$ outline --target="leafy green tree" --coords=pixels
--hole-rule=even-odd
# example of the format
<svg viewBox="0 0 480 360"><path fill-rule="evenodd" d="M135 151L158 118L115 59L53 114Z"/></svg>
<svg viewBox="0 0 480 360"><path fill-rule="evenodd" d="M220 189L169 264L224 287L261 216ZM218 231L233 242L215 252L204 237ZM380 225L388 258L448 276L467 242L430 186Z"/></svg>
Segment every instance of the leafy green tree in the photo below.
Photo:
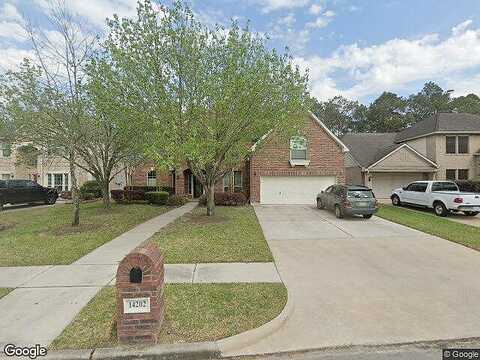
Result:
<svg viewBox="0 0 480 360"><path fill-rule="evenodd" d="M453 99L451 102L451 106L452 110L459 113L463 113L480 114L480 99L477 95L472 93L465 96L461 96Z"/></svg>
<svg viewBox="0 0 480 360"><path fill-rule="evenodd" d="M124 118L130 126L130 131L140 137L146 154L162 165L168 166L186 163L202 184L207 194L207 215L214 215L214 186L223 176L241 163L251 152L252 144L258 140L260 146L268 132L272 136L286 137L296 132L303 124L309 105L306 76L293 66L291 58L268 49L261 37L254 34L247 28L241 29L235 21L228 30L223 28L210 29L198 22L189 8L180 2L175 2L173 6L155 11L149 0L139 2L137 19L120 19L116 17L109 22L110 32L106 46L109 52L109 62L117 77L111 79L111 84L124 91L122 103L116 104L130 114Z"/></svg>
<svg viewBox="0 0 480 360"><path fill-rule="evenodd" d="M340 96L336 96L333 98L324 102L318 102L315 98L314 103L313 112L323 121L328 128L334 132L337 136L341 136L349 132L355 131L363 126L365 122L366 107L356 101L352 101Z"/></svg>
<svg viewBox="0 0 480 360"><path fill-rule="evenodd" d="M408 99L408 111L413 118L415 122L421 121L439 112L447 112L452 109L451 102L451 96L449 91L444 91L440 86L433 82L427 82L421 91L416 94L410 95Z"/></svg>
<svg viewBox="0 0 480 360"><path fill-rule="evenodd" d="M367 114L367 120L364 130L368 132L394 132L402 130L412 123L412 118L406 113L407 107L407 101L396 94L389 92L384 92L380 97L370 104Z"/></svg>
<svg viewBox="0 0 480 360"><path fill-rule="evenodd" d="M94 49L97 38L73 19L73 15L67 10L65 2L52 3L47 18L49 30L34 27L31 23L27 23L25 29L33 49L33 58L24 60L18 71L9 71L2 79L0 92L2 101L0 107L3 129L10 129L19 142L29 142L42 153L60 157L68 161L69 165L73 205L73 213L72 226L78 226L80 221L80 203L77 178L78 148L81 143L80 125L87 112L85 102L85 68Z"/></svg>

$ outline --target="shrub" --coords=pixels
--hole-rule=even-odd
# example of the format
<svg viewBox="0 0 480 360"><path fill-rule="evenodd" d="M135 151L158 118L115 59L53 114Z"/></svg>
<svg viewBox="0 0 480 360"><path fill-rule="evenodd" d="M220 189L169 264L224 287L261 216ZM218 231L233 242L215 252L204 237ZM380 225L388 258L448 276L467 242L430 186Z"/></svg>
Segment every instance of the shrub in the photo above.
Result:
<svg viewBox="0 0 480 360"><path fill-rule="evenodd" d="M169 196L169 192L160 191L156 191L154 192L145 192L145 198L149 203L154 204L161 205L165 205L167 202Z"/></svg>
<svg viewBox="0 0 480 360"><path fill-rule="evenodd" d="M166 192L170 195L174 195L175 193L175 189L173 187L167 186L161 186L160 189L160 191Z"/></svg>
<svg viewBox="0 0 480 360"><path fill-rule="evenodd" d="M97 199L97 194L93 193L85 192L83 193L81 193L81 199L85 201Z"/></svg>
<svg viewBox="0 0 480 360"><path fill-rule="evenodd" d="M93 198L101 198L102 196L102 192L100 184L95 180L89 180L91 181L86 181L79 189L80 193L80 197L85 200L85 196L89 197L93 196Z"/></svg>
<svg viewBox="0 0 480 360"><path fill-rule="evenodd" d="M124 202L124 190L111 190L111 196L114 201L118 203L120 203Z"/></svg>
<svg viewBox="0 0 480 360"><path fill-rule="evenodd" d="M215 192L214 197L215 205L222 206L242 206L247 203L247 199L244 193L239 193L219 192ZM207 206L207 198L205 194L199 198L199 204L203 206Z"/></svg>
<svg viewBox="0 0 480 360"><path fill-rule="evenodd" d="M124 190L129 191L138 191L149 192L153 192L160 191L160 188L157 186L126 186L125 185Z"/></svg>
<svg viewBox="0 0 480 360"><path fill-rule="evenodd" d="M467 192L480 192L480 181L468 180L458 180L456 182L460 190L460 191Z"/></svg>
<svg viewBox="0 0 480 360"><path fill-rule="evenodd" d="M124 190L124 199L127 201L144 201L145 199L145 192L140 190Z"/></svg>
<svg viewBox="0 0 480 360"><path fill-rule="evenodd" d="M172 195L168 197L166 204L169 206L180 206L184 205L188 202L188 198L184 196L180 195Z"/></svg>
<svg viewBox="0 0 480 360"><path fill-rule="evenodd" d="M66 200L70 200L72 199L72 195L71 191L63 191L59 193L59 197Z"/></svg>

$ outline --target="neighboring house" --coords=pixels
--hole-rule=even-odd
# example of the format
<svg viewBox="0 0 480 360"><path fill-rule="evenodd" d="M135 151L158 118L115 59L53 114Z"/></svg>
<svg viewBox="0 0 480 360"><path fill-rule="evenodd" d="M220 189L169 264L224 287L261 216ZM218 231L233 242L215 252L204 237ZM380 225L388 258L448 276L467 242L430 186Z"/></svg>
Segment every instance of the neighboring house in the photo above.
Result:
<svg viewBox="0 0 480 360"><path fill-rule="evenodd" d="M480 176L480 116L461 113L439 113L398 133L376 133L347 134L341 140L351 149L346 158L347 183L367 185L371 187L378 198L389 198L393 189L403 186L413 181L430 179L441 180L459 180L470 179Z"/></svg>
<svg viewBox="0 0 480 360"><path fill-rule="evenodd" d="M56 157L51 157L40 155L30 158L27 164L21 156L22 148L29 145L23 144L12 145L1 141L0 146L0 179L25 179L32 180L46 187L56 188L59 192L71 190L71 176L68 162L62 158ZM77 180L80 187L85 182L93 179L92 175L80 168L77 168ZM122 188L126 185L123 173L119 173L111 183L111 189Z"/></svg>
<svg viewBox="0 0 480 360"><path fill-rule="evenodd" d="M315 115L311 114L305 119L306 125L302 136L296 136L289 140L281 141L273 136L267 137L263 146L252 154L239 168L234 169L221 180L216 186L216 192L243 192L252 203L273 204L314 204L318 193L330 185L337 183L345 183L345 154L349 150ZM132 177L132 185L146 185L169 186L174 188L176 194L182 194L197 198L203 194L203 188L189 168L183 168L173 171L164 172L156 171L154 166L147 165L137 168Z"/></svg>

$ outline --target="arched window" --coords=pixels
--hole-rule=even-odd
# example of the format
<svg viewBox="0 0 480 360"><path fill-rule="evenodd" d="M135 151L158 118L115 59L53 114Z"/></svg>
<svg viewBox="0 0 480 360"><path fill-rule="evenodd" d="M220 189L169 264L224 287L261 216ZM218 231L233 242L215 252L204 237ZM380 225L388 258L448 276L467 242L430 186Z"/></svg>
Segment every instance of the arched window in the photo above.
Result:
<svg viewBox="0 0 480 360"><path fill-rule="evenodd" d="M157 180L156 171L154 170L152 170L148 172L147 177L147 186L157 186Z"/></svg>
<svg viewBox="0 0 480 360"><path fill-rule="evenodd" d="M295 161L296 160L307 160L307 155L308 145L307 141L305 137L297 136L295 136L291 138L290 143L290 159Z"/></svg>

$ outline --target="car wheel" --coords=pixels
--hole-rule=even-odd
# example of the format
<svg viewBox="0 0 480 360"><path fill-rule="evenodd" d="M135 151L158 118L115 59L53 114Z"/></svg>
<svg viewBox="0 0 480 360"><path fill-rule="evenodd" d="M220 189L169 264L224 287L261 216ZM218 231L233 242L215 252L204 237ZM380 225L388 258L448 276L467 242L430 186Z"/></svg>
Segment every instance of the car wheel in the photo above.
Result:
<svg viewBox="0 0 480 360"><path fill-rule="evenodd" d="M401 206L401 202L399 197L397 195L393 195L395 196L392 196L391 201L392 201L392 205L397 206Z"/></svg>
<svg viewBox="0 0 480 360"><path fill-rule="evenodd" d="M373 215L371 214L366 214L362 216L366 219L368 219L372 218Z"/></svg>
<svg viewBox="0 0 480 360"><path fill-rule="evenodd" d="M465 215L471 217L475 216L479 214L479 212L469 211L464 212Z"/></svg>
<svg viewBox="0 0 480 360"><path fill-rule="evenodd" d="M56 197L53 195L48 195L46 201L44 202L48 205L52 205L56 203L57 197Z"/></svg>
<svg viewBox="0 0 480 360"><path fill-rule="evenodd" d="M335 205L335 216L340 219L344 217L343 211L342 210L340 206L339 205Z"/></svg>
<svg viewBox="0 0 480 360"><path fill-rule="evenodd" d="M323 203L321 199L317 199L317 209L324 209L324 207Z"/></svg>
<svg viewBox="0 0 480 360"><path fill-rule="evenodd" d="M447 208L445 206L442 202L436 202L434 205L434 211L437 216L439 216L443 217L447 216L448 212Z"/></svg>

